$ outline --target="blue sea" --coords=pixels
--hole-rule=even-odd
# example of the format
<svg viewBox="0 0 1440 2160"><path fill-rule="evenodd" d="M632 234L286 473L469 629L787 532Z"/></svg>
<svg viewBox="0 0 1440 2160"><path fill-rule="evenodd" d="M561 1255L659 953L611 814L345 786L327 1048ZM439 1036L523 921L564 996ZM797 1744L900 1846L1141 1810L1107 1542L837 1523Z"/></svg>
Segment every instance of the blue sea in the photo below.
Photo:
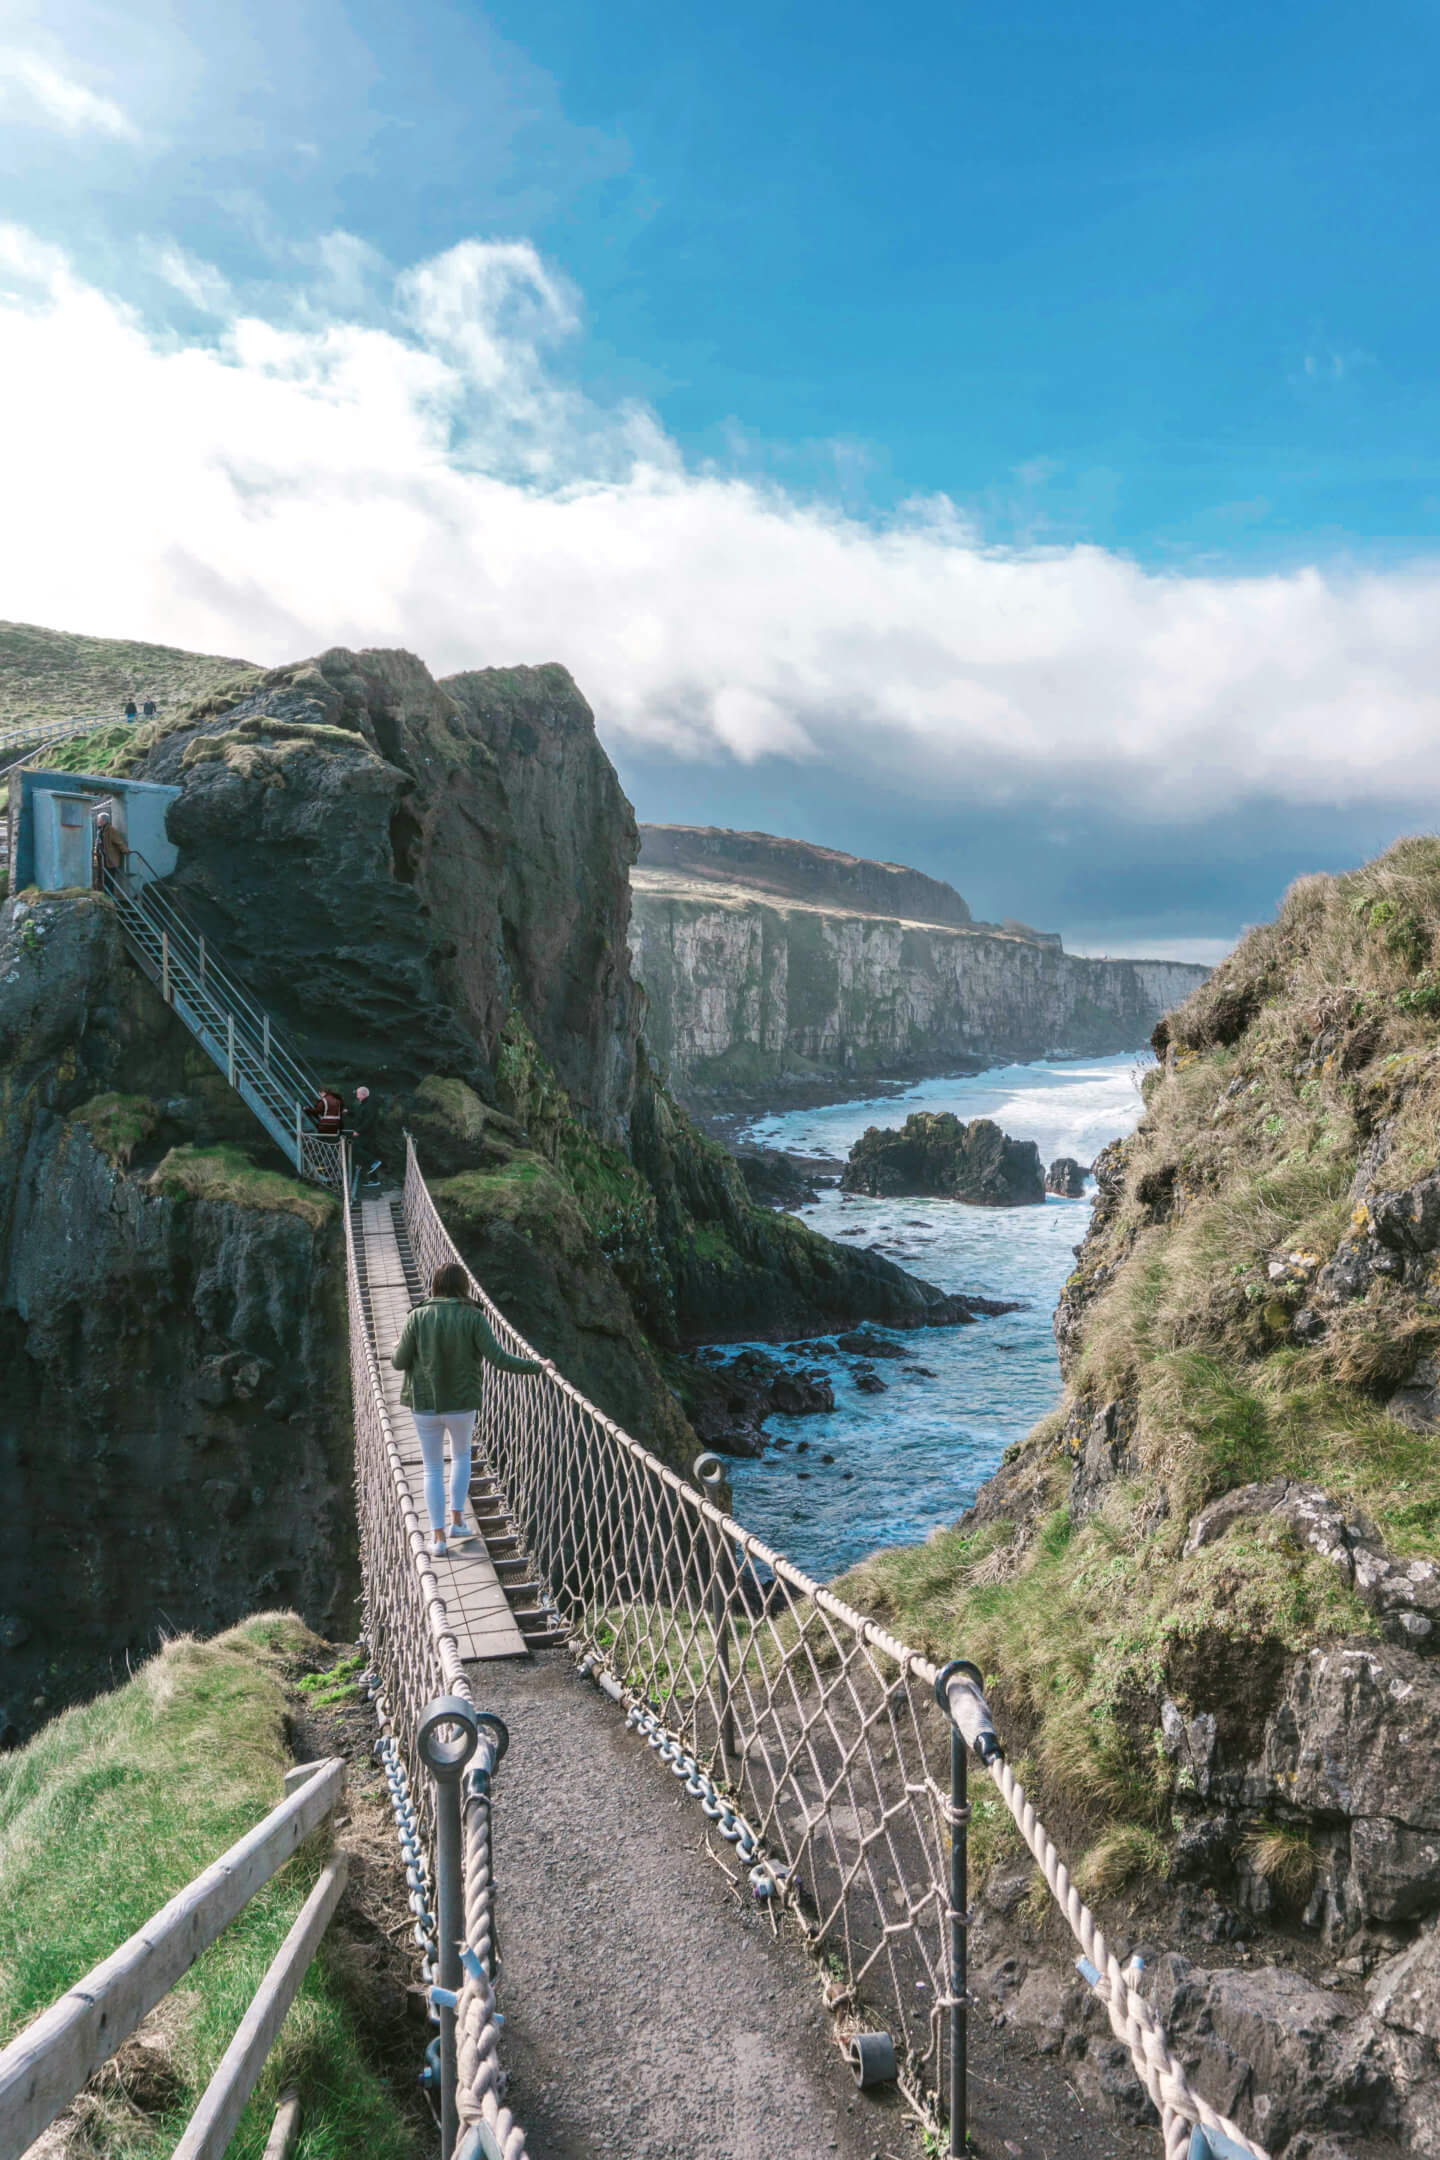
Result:
<svg viewBox="0 0 1440 2160"><path fill-rule="evenodd" d="M1088 1222L1090 1198L1000 1211L937 1200L873 1200L826 1189L803 1219L848 1244L876 1249L943 1289L1026 1300L1024 1310L964 1327L891 1334L905 1358L875 1361L886 1392L870 1395L855 1387L852 1358L835 1352L802 1360L825 1365L836 1389L834 1413L769 1419L770 1449L763 1459L729 1464L736 1517L822 1582L882 1545L913 1542L961 1515L1008 1447L1059 1401L1061 1383L1052 1330L1054 1306ZM1137 1052L1103 1059L1008 1066L965 1077L925 1081L899 1095L755 1117L736 1142L843 1158L868 1125L897 1126L914 1110L953 1111L959 1118L990 1117L1015 1139L1036 1141L1045 1164L1066 1153L1088 1164L1105 1144L1135 1128L1141 1113L1139 1078L1150 1054Z"/></svg>

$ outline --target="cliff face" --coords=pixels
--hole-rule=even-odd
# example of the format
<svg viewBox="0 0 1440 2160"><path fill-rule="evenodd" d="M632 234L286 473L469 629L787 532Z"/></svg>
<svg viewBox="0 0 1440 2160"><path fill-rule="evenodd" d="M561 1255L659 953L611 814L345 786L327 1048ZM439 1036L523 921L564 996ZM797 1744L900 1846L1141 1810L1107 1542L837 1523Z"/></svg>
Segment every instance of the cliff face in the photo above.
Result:
<svg viewBox="0 0 1440 2160"><path fill-rule="evenodd" d="M902 865L860 858L835 850L774 835L712 828L647 824L640 828L641 862L646 870L678 872L694 882L721 886L738 883L757 893L833 906L842 911L962 926L972 923L971 911L961 895L949 885Z"/></svg>
<svg viewBox="0 0 1440 2160"><path fill-rule="evenodd" d="M254 1126L125 957L109 903L87 895L9 904L0 912L0 1585L0 1730L24 1731L61 1702L112 1676L121 1658L153 1648L157 1627L212 1631L270 1599L292 1603L332 1633L346 1626L356 1585L343 1284L336 1204L252 1163L234 1139Z"/></svg>
<svg viewBox="0 0 1440 2160"><path fill-rule="evenodd" d="M955 1526L917 1553L879 1554L854 1573L846 1593L937 1652L958 1640L985 1666L1013 1754L1029 1752L1042 1807L1088 1845L1076 1878L1130 1936L1175 1947L1145 1981L1185 2056L1236 2096L1238 2120L1276 2151L1313 2152L1322 2133L1392 2139L1399 2150L1440 2153L1440 1421L1440 840L1410 839L1351 876L1308 878L1159 1029L1140 1129L1096 1161L1099 1200L1055 1318L1066 1392ZM1103 2041L1072 1981L999 1929L973 1934L974 1971L1010 2020L1059 2034L1082 2095L1127 2107L1135 2095L1107 2079ZM1016 1878L1005 1854L992 1881L992 1909ZM1234 1942L1246 1942L1247 1971L1229 1970Z"/></svg>
<svg viewBox="0 0 1440 2160"><path fill-rule="evenodd" d="M381 1143L395 1172L408 1126L453 1233L501 1303L590 1397L668 1459L687 1467L697 1447L662 1361L686 1341L882 1318L914 1326L953 1317L950 1302L879 1257L835 1247L796 1221L753 1207L733 1163L695 1130L654 1076L640 1037L645 998L632 977L626 939L637 829L582 697L560 667L485 670L437 683L410 654L334 651L293 666L230 678L195 704L104 746L129 774L179 786L168 826L180 854L171 887L321 1077L348 1092L363 1080L382 1097ZM245 1573L322 1619L348 1531L304 1454L248 1480L212 1463L162 1476L170 1455L190 1466L214 1412L238 1418L244 1446L266 1464L310 1403L326 1460L346 1446L343 1375L325 1366L341 1345L335 1227L297 1216L260 1133L124 957L107 904L88 895L59 896L13 915L14 965L0 989L34 1016L0 1014L0 1067L8 1172L18 1148L28 1167L10 1200L0 1299L12 1362L28 1379L11 1391L9 1433L20 1463L47 1419L113 1433L116 1493L164 1493L165 1583L178 1584L192 1550L221 1604L204 1621L233 1617ZM98 1586L74 1637L121 1644L150 1593L126 1560L135 1605ZM48 1554L49 1492L42 1479L15 1487L12 1520L28 1548ZM137 1373L132 1430L97 1391L96 1370ZM41 1641L39 1580L29 1577L18 1621ZM209 1565L217 1538L236 1552L236 1572ZM166 1395L166 1414L150 1416L151 1385ZM250 1509L256 1540L229 1527ZM171 1617L198 1611L176 1588Z"/></svg>
<svg viewBox="0 0 1440 2160"><path fill-rule="evenodd" d="M699 883L690 872L647 868L636 871L630 941L635 970L651 999L647 1033L655 1055L682 1094L718 1094L793 1080L918 1075L972 1062L1122 1051L1144 1041L1160 1017L1204 981L1206 970L1174 962L1083 959L1022 930L884 918L805 900L774 900L742 886Z"/></svg>
<svg viewBox="0 0 1440 2160"><path fill-rule="evenodd" d="M487 1086L511 1004L516 1002L573 1102L608 1138L621 1138L634 1081L641 1007L624 952L636 827L582 697L562 667L478 671L440 684L408 653L335 651L265 675L252 690L195 711L139 747L131 771L185 788L169 822L182 854L174 884L273 1010L338 1084L404 1089L435 1069Z"/></svg>

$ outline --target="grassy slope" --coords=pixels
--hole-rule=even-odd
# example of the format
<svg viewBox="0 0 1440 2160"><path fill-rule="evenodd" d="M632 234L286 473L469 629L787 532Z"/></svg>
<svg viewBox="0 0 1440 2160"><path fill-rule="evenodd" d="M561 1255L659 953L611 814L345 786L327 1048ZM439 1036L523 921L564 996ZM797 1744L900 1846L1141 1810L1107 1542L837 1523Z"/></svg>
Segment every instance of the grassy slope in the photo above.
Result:
<svg viewBox="0 0 1440 2160"><path fill-rule="evenodd" d="M286 1679L314 1642L293 1615L260 1615L206 1643L179 1637L122 1688L55 1718L28 1746L0 1760L0 2038L7 2039L113 1949L277 1802L289 1756L285 1743ZM268 1886L192 1970L160 2013L170 2089L159 2109L129 2106L113 2074L85 2099L71 2148L147 2160L168 2154L318 1871L319 1853L307 1849ZM404 2119L362 2054L356 2027L321 1949L230 2150L231 2160L256 2160L263 2150L279 2090L298 2084L305 2110L298 2160L365 2153L369 2160L413 2160L414 2144Z"/></svg>
<svg viewBox="0 0 1440 2160"><path fill-rule="evenodd" d="M77 716L94 717L112 710L119 721L126 699L153 697L163 711L188 704L239 678L251 679L262 672L248 662L124 640L87 637L29 625L0 622L0 729L31 721L52 721Z"/></svg>
<svg viewBox="0 0 1440 2160"><path fill-rule="evenodd" d="M1385 1400L1420 1355L1440 1343L1440 1282L1421 1289L1378 1278L1363 1297L1334 1309L1319 1340L1302 1341L1291 1324L1341 1239L1365 1231L1366 1208L1353 1187L1363 1161L1376 1189L1403 1189L1438 1166L1440 1146L1440 840L1417 839L1348 877L1306 879L1169 1023L1170 1069L1150 1076L1145 1121L1120 1153L1117 1178L1066 1293L1085 1312L1061 1410L1036 1428L967 1523L921 1547L878 1555L852 1572L841 1591L936 1653L977 1656L1046 1786L1088 1797L1093 1886L1162 1864L1174 1773L1157 1748L1160 1695L1185 1700L1202 1668L1226 1670L1238 1700L1278 1655L1341 1634L1373 1632L1374 1622L1325 1564L1274 1527L1246 1523L1187 1560L1181 1549L1197 1508L1230 1488L1286 1471L1372 1518L1391 1552L1435 1554L1440 1539L1440 1446L1386 1413ZM1126 1471L1083 1524L1070 1518L1072 1475L1097 1409L1119 1403Z"/></svg>

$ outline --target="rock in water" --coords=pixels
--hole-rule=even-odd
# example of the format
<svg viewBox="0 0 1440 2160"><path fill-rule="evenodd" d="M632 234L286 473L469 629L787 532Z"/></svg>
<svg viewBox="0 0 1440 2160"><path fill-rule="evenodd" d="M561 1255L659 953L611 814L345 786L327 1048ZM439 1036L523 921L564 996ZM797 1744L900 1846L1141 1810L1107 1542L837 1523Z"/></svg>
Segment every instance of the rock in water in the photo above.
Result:
<svg viewBox="0 0 1440 2160"><path fill-rule="evenodd" d="M913 1113L899 1130L870 1127L852 1149L840 1181L842 1189L878 1197L920 1195L956 1199L973 1205L1006 1207L1044 1203L1045 1183L1039 1151L1034 1142L1013 1140L991 1121L979 1118L963 1124L953 1113Z"/></svg>
<svg viewBox="0 0 1440 2160"><path fill-rule="evenodd" d="M1090 1173L1088 1168L1072 1157L1060 1156L1051 1163L1045 1177L1045 1191L1062 1198L1077 1199L1083 1197L1085 1182Z"/></svg>

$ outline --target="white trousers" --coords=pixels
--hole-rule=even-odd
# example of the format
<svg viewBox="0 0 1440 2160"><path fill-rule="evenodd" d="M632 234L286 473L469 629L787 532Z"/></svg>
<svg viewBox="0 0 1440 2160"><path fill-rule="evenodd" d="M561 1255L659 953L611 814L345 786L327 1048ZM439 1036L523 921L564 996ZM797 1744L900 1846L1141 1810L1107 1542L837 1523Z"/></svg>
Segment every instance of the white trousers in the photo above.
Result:
<svg viewBox="0 0 1440 2160"><path fill-rule="evenodd" d="M472 1442L477 1412L473 1411L429 1413L411 1412L422 1449L425 1499L432 1532L445 1526L444 1438L448 1427L451 1445L450 1506L452 1514L463 1514L470 1485Z"/></svg>

